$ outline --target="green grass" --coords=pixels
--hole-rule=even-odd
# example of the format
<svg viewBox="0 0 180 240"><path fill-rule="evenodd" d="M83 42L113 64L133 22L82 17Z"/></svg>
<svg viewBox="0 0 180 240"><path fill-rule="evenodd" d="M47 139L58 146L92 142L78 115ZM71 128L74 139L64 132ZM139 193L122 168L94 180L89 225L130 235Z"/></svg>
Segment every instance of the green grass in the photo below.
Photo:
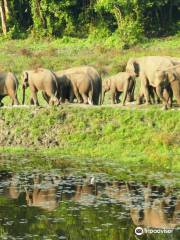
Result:
<svg viewBox="0 0 180 240"><path fill-rule="evenodd" d="M0 110L1 143L0 153L25 154L30 154L34 151L37 154L48 157L54 156L70 156L76 159L83 159L83 164L88 159L93 159L103 165L111 161L117 164L126 163L151 165L154 169L170 169L175 171L180 170L180 166L179 162L180 156L180 111L177 110L164 112L155 107L145 110L141 109L137 110L124 109L105 107L97 107L85 108L65 106L57 108L50 108L8 109L4 109Z"/></svg>

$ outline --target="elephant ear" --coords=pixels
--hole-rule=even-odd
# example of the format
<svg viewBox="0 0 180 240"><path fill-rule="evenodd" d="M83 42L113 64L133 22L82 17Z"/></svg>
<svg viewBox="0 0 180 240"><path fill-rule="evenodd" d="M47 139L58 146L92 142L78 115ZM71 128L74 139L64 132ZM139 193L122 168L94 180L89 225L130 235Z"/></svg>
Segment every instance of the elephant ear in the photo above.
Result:
<svg viewBox="0 0 180 240"><path fill-rule="evenodd" d="M135 59L133 63L135 73L137 77L139 75L139 71L140 71L139 65Z"/></svg>
<svg viewBox="0 0 180 240"><path fill-rule="evenodd" d="M139 65L136 60L137 59L131 58L130 58L127 64L126 71L130 73L131 75L135 77L136 76L138 76L139 72Z"/></svg>
<svg viewBox="0 0 180 240"><path fill-rule="evenodd" d="M176 72L174 71L169 71L171 72L167 72L167 77L168 75L169 82L171 82L175 81L177 77L176 76Z"/></svg>

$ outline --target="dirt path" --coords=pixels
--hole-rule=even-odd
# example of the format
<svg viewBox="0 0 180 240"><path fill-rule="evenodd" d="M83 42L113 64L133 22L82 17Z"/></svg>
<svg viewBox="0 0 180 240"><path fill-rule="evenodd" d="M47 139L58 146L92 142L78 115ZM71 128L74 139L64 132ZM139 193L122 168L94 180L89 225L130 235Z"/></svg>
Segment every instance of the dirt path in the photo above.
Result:
<svg viewBox="0 0 180 240"><path fill-rule="evenodd" d="M144 104L140 105L138 105L134 102L130 102L132 103L128 103L124 106L121 105L123 104L107 104L95 106L96 105L80 104L75 103L71 104L68 103L62 104L58 107L71 108L82 108L89 109L94 108L98 109L107 108L112 108L125 110L129 109L130 110L141 110L156 109L163 110L163 108L162 104L156 105L152 105L148 106ZM18 108L23 109L42 108L51 108L51 106L47 105L42 105L38 107L31 105L20 105L16 106L8 105L0 108L1 109L9 109ZM177 110L179 111L180 109L177 105L174 104L173 108L169 109L170 110L172 111Z"/></svg>

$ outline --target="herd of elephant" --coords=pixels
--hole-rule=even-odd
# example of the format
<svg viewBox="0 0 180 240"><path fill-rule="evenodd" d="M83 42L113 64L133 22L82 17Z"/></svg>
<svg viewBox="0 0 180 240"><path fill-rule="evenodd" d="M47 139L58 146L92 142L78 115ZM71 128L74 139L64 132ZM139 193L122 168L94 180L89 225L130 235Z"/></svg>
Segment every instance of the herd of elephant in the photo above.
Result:
<svg viewBox="0 0 180 240"><path fill-rule="evenodd" d="M178 58L167 56L145 56L147 57L131 58L128 60L125 72L121 72L116 75L107 78L102 81L101 76L94 67L88 66L84 66L76 67L65 70L54 72L50 70L42 68L38 68L34 70L24 71L22 75L22 83L23 97L22 104L25 103L26 88L30 87L30 104L35 105L39 105L37 94L40 90L44 98L49 105L58 105L67 101L71 103L76 99L78 103L81 103L95 105L103 104L105 95L106 92L111 91L112 104L120 103L120 96L123 92L122 106L127 101L134 101L134 95L137 76L140 83L140 88L139 93L136 99L138 104L153 104L162 102L165 109L172 106L174 96L178 104L180 104L180 58ZM12 100L12 104L18 105L19 103L17 95L18 85L18 81L15 75L11 72L5 73L0 73L0 106L3 106L2 99L6 96L10 96Z"/></svg>

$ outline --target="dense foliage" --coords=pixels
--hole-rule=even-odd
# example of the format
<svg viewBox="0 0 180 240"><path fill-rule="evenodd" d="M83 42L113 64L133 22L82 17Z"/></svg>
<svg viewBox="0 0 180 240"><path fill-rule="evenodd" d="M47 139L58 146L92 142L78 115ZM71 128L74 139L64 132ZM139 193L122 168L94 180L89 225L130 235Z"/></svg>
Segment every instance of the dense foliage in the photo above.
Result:
<svg viewBox="0 0 180 240"><path fill-rule="evenodd" d="M178 32L178 28L180 27L180 16L179 12L180 8L180 0L0 0L0 7L4 8L5 16L4 21L1 10L1 22L5 21L7 28L3 32L9 36L14 38L25 37L31 34L39 37L46 36L51 36L60 37L64 36L77 37L86 37L97 38L101 39L105 37L111 37L110 41L121 40L123 46L132 45L141 40L142 38L152 36L162 36Z"/></svg>

